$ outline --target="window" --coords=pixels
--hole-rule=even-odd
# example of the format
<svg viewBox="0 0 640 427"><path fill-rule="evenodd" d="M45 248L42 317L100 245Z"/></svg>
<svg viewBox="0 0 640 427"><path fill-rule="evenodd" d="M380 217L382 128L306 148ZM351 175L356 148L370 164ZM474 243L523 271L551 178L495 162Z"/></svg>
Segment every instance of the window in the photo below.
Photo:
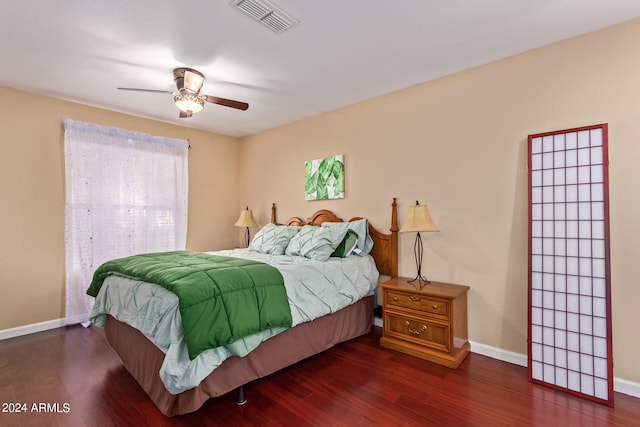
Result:
<svg viewBox="0 0 640 427"><path fill-rule="evenodd" d="M99 265L108 260L140 253L177 250L185 249L186 243L188 190L188 145L186 141L154 136L88 123L64 120L64 138L66 189L65 218L66 290L66 323L70 324L87 321L93 300L85 294L94 272Z"/></svg>

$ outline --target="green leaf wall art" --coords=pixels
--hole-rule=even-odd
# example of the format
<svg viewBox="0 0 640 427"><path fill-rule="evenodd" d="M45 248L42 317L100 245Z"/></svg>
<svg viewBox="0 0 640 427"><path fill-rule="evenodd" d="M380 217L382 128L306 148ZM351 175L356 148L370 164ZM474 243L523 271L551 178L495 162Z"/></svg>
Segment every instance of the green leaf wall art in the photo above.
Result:
<svg viewBox="0 0 640 427"><path fill-rule="evenodd" d="M344 164L343 155L336 155L336 156L307 161L305 163L305 200L318 200L337 199L344 198Z"/></svg>

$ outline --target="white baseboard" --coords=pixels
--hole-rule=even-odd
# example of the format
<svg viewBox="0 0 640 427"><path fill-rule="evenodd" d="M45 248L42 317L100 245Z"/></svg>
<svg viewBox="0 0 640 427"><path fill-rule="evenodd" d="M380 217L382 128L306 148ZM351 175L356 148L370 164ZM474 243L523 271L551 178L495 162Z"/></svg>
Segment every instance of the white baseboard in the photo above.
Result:
<svg viewBox="0 0 640 427"><path fill-rule="evenodd" d="M623 379L614 377L614 391L617 392L635 397L640 397L640 383L633 382Z"/></svg>
<svg viewBox="0 0 640 427"><path fill-rule="evenodd" d="M472 342L470 342L472 352L480 354L499 360L526 367L528 364L528 359L527 355L520 354L481 344ZM614 377L614 391L617 392L635 397L640 397L640 383L634 382L619 378Z"/></svg>
<svg viewBox="0 0 640 427"><path fill-rule="evenodd" d="M57 319L55 320L48 321L12 328L8 329L0 330L0 340L2 340L48 330L57 328L65 326L65 319Z"/></svg>
<svg viewBox="0 0 640 427"><path fill-rule="evenodd" d="M470 348L471 352L479 354L499 360L526 367L528 364L528 357L525 355L505 350L471 341L470 342Z"/></svg>

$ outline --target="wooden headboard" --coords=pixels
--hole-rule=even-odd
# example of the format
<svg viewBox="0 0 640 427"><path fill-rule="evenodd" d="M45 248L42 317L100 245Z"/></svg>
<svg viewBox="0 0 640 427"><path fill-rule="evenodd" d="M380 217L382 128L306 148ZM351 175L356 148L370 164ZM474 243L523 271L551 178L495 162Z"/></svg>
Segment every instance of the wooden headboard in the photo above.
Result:
<svg viewBox="0 0 640 427"><path fill-rule="evenodd" d="M395 277L398 273L398 238L397 207L396 198L393 198L391 214L391 220L390 233L384 233L373 227L369 221L369 233L373 241L373 247L370 253L374 259L377 269L381 275ZM336 216L333 212L324 209L317 211L305 220L299 217L291 217L283 224L292 225L319 225L325 222L344 222L344 220ZM276 204L273 202L272 209L271 222L276 224L277 220ZM353 217L348 221L354 221L363 219L363 217Z"/></svg>

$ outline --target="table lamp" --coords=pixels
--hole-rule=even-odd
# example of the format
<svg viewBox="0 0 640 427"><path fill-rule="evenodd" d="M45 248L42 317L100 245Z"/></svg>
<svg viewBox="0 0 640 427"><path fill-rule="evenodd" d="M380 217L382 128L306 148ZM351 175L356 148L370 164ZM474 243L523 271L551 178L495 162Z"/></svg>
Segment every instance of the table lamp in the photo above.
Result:
<svg viewBox="0 0 640 427"><path fill-rule="evenodd" d="M416 200L416 204L409 207L409 211L407 219L399 232L417 232L416 238L414 244L414 253L417 270L417 276L412 280L408 282L411 283L418 281L420 288L429 283L431 283L423 276L422 271L423 244L422 243L421 232L433 232L440 231L431 218L427 205L421 205Z"/></svg>
<svg viewBox="0 0 640 427"><path fill-rule="evenodd" d="M248 248L250 241L250 232L249 227L255 227L258 225L255 221L253 215L252 210L249 210L247 205L246 209L241 211L238 219L234 225L238 227L245 227L246 229L245 237L246 241L246 245Z"/></svg>

